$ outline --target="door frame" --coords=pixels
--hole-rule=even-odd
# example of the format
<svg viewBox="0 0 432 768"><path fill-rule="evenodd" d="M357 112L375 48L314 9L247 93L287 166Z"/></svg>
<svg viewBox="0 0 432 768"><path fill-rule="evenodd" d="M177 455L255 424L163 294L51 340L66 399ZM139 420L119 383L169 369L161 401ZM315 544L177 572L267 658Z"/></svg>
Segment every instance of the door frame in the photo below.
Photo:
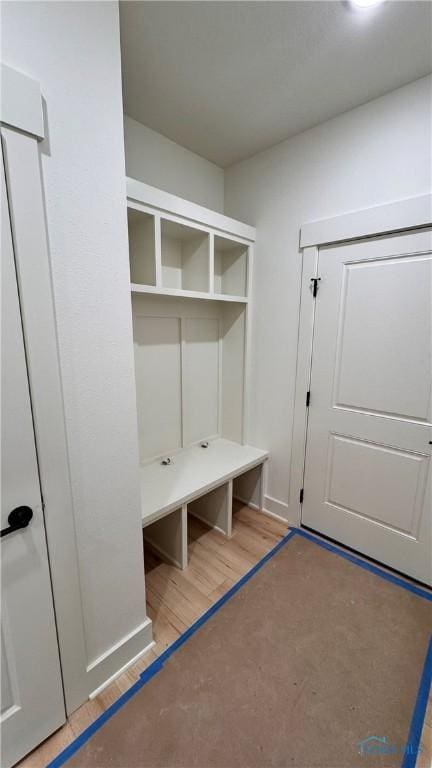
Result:
<svg viewBox="0 0 432 768"><path fill-rule="evenodd" d="M69 466L53 294L39 152L39 143L45 139L43 101L39 82L3 64L1 68L2 92L0 120L2 143L25 346L46 534L66 709L68 715L88 698L89 688L77 549Z"/></svg>
<svg viewBox="0 0 432 768"><path fill-rule="evenodd" d="M315 313L315 300L311 287L311 279L318 278L319 250L324 246L385 235L426 227L432 225L432 194L423 195L340 215L329 219L306 223L300 227L300 250L302 259L301 288L294 410L291 459L289 505L291 522L295 525L301 525L301 510L300 492L303 488L308 422L308 409L306 403L306 394L310 389Z"/></svg>

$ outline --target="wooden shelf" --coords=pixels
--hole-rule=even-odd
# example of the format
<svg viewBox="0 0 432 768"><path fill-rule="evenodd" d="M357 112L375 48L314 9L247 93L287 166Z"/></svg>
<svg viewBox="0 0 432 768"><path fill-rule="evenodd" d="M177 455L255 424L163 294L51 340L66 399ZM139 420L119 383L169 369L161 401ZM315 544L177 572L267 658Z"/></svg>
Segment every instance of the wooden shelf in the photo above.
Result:
<svg viewBox="0 0 432 768"><path fill-rule="evenodd" d="M136 283L131 283L131 292L135 293L154 294L162 296L171 296L209 300L230 302L243 303L248 303L248 297L242 296L237 296L197 291L159 287L151 285L144 285Z"/></svg>
<svg viewBox="0 0 432 768"><path fill-rule="evenodd" d="M180 508L184 504L196 499L232 479L263 463L268 457L268 452L251 446L238 444L222 438L209 441L208 448L203 448L199 445L174 453L171 458L172 463L166 467L159 461L140 466L140 473L143 527L148 525L172 511Z"/></svg>

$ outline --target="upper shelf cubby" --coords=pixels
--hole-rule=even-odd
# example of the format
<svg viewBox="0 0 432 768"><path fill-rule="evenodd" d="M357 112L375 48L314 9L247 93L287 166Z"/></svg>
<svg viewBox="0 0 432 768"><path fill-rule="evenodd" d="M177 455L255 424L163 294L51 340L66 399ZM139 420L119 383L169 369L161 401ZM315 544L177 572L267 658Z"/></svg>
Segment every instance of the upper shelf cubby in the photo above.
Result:
<svg viewBox="0 0 432 768"><path fill-rule="evenodd" d="M248 225L196 204L133 179L127 179L131 288L133 293L145 293L248 304L252 269L252 247L255 240L255 229Z"/></svg>
<svg viewBox="0 0 432 768"><path fill-rule="evenodd" d="M128 220L129 248L131 282L139 284L156 286L156 281L155 234L155 218L150 214L130 208L129 207L127 212Z"/></svg>
<svg viewBox="0 0 432 768"><path fill-rule="evenodd" d="M194 291L209 292L209 234L194 228L169 220L161 219L161 257L162 287Z"/></svg>
<svg viewBox="0 0 432 768"><path fill-rule="evenodd" d="M218 294L245 297L247 292L247 288L248 246L228 239L227 238L215 235L214 240L214 292Z"/></svg>

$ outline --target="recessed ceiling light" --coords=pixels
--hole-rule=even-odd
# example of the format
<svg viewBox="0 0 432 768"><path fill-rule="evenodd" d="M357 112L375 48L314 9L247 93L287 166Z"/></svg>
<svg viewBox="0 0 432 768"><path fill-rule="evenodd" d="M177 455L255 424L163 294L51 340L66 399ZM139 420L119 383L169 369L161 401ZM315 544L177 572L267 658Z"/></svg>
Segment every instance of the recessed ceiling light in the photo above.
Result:
<svg viewBox="0 0 432 768"><path fill-rule="evenodd" d="M352 5L359 8L369 8L381 4L386 1L384 0L351 0Z"/></svg>

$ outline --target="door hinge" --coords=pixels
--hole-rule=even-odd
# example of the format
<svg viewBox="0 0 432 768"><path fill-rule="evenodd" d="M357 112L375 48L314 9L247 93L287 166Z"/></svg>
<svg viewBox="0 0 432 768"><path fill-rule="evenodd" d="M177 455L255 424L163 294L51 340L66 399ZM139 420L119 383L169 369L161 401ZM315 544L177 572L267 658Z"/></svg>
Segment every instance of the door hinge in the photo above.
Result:
<svg viewBox="0 0 432 768"><path fill-rule="evenodd" d="M301 505L303 502L304 495L304 491L303 487L300 491L299 500Z"/></svg>
<svg viewBox="0 0 432 768"><path fill-rule="evenodd" d="M307 391L306 398L306 407L309 407L310 403L310 391Z"/></svg>
<svg viewBox="0 0 432 768"><path fill-rule="evenodd" d="M317 277L318 278L311 278L312 288L312 292L314 299L317 295L318 291L318 285L321 278Z"/></svg>

